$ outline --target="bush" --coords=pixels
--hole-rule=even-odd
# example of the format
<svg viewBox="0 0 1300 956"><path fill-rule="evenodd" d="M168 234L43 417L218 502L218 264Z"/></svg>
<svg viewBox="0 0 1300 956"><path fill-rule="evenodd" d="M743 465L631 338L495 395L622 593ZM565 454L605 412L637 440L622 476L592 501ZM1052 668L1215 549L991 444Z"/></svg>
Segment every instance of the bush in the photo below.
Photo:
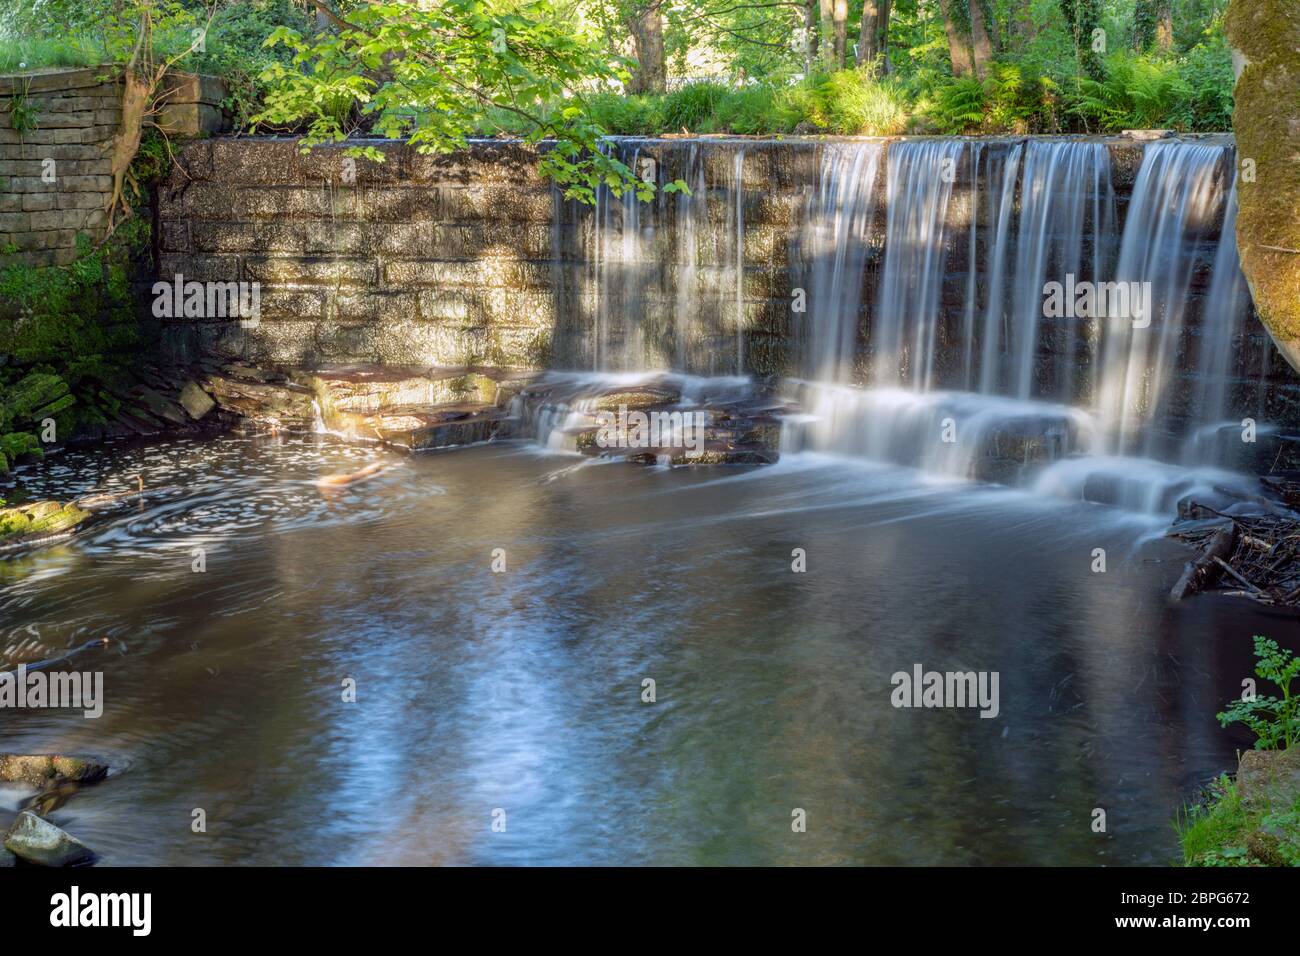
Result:
<svg viewBox="0 0 1300 956"><path fill-rule="evenodd" d="M1132 128L1171 128L1185 130L1191 127L1188 105L1193 90L1181 75L1181 65L1175 60L1161 60L1120 50L1106 59L1106 77L1101 82L1085 78L1080 80L1078 98L1071 111L1086 123L1094 122L1103 130L1116 131Z"/></svg>
<svg viewBox="0 0 1300 956"><path fill-rule="evenodd" d="M704 131L719 131L703 129L713 125L710 121L721 102L732 93L727 87L712 83L696 83L684 86L663 98L662 105L663 122L666 131L678 132L684 129L691 132Z"/></svg>
<svg viewBox="0 0 1300 956"><path fill-rule="evenodd" d="M1255 749L1290 748L1300 737L1300 696L1292 696L1291 685L1300 674L1300 658L1293 657L1291 651L1280 647L1276 642L1257 635L1254 639L1254 653L1257 660L1255 671L1257 676L1277 686L1281 694L1281 698L1257 695L1251 700L1236 700L1231 702L1227 710L1216 715L1221 725L1226 727L1233 723L1244 723L1256 736Z"/></svg>
<svg viewBox="0 0 1300 956"><path fill-rule="evenodd" d="M665 125L661 98L652 96L625 96L612 93L601 93L587 99L592 119L613 135L652 135L662 131Z"/></svg>
<svg viewBox="0 0 1300 956"><path fill-rule="evenodd" d="M911 109L909 97L901 84L888 78L876 79L865 71L847 70L833 73L820 88L825 104L826 126L832 132L843 135L862 135L883 136L900 134L907 131Z"/></svg>

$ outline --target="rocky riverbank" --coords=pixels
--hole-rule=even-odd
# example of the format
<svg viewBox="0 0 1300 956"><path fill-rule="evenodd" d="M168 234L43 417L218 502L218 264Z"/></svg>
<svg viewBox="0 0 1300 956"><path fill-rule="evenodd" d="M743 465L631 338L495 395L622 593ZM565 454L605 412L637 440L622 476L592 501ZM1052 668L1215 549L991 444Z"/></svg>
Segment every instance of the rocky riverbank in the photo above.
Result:
<svg viewBox="0 0 1300 956"><path fill-rule="evenodd" d="M6 825L3 846L17 860L30 864L53 867L85 865L95 862L95 855L92 849L51 821L49 817L83 788L99 783L108 777L109 767L92 758L57 755L30 755L0 754L0 783L20 786L33 794L22 801L11 821L3 820Z"/></svg>

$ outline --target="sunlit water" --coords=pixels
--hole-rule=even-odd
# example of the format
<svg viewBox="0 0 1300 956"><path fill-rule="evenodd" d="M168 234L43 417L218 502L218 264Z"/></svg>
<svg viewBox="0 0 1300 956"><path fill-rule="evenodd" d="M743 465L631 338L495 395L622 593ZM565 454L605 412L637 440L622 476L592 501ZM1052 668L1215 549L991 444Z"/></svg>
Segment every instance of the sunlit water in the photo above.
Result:
<svg viewBox="0 0 1300 956"><path fill-rule="evenodd" d="M592 463L508 443L406 458L317 436L280 436L68 454L22 476L30 494L59 496L144 475L152 493L66 543L0 562L0 647L30 624L54 648L110 636L113 645L74 657L77 669L105 672L106 712L97 722L68 711L0 711L0 751L96 753L115 768L111 779L77 795L52 817L101 854L102 864L968 864L1163 864L1178 852L1172 817L1200 783L1233 764L1234 739L1213 718L1248 673L1251 634L1293 635L1295 624L1240 601L1206 597L1172 607L1164 599L1188 552L1158 536L1159 520L993 488L926 480L913 471L805 454L769 468L666 469ZM890 675L919 663L929 670L998 670L1001 712L892 709ZM380 457L396 466L371 483L324 497L313 480ZM0 824L7 823L23 794L0 791ZM1092 573L1093 548L1107 549L1107 573ZM793 809L807 811L807 833L791 832ZM1093 809L1107 810L1107 833L1092 832ZM191 832L194 809L206 811L207 833ZM807 572L790 570L795 548L807 552ZM357 703L342 701L344 679L356 680ZM657 702L642 702L644 679L654 679ZM205 549L206 572L192 571L195 547ZM504 549L505 573L493 573L494 549Z"/></svg>

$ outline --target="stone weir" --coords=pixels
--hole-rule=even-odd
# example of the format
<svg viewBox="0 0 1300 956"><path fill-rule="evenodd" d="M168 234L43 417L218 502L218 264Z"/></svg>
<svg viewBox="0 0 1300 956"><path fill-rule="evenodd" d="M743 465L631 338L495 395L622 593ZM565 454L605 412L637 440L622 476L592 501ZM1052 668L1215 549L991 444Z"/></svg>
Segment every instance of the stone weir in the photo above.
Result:
<svg viewBox="0 0 1300 956"><path fill-rule="evenodd" d="M159 279L260 283L260 322L203 315L172 321L175 345L226 359L293 364L367 362L408 365L645 369L675 367L698 373L736 373L739 338L745 372L799 372L802 330L791 298L808 255L804 226L822 184L825 141L706 138L618 141L617 148L638 173L663 183L683 178L693 190L690 198L663 194L648 204L601 195L594 207L563 201L536 172L534 150L506 141L475 142L465 152L422 156L399 142L367 141L385 156L384 163L347 159L343 147L325 146L302 155L294 139L252 137L186 143L158 201ZM883 170L869 187L875 192L859 310L864 348L880 275L887 214ZM967 282L966 231L953 228L946 237L949 268L941 307L959 311ZM1114 187L1122 203L1130 189L1145 143L1120 136L1102 141L1112 156ZM952 221L967 220L976 205L969 168L954 169ZM993 139L978 141L1002 150L1021 140ZM983 255L974 258L977 271L989 263Z"/></svg>
<svg viewBox="0 0 1300 956"><path fill-rule="evenodd" d="M775 376L931 392L947 390L1094 410L1109 451L1178 458L1185 443L1249 416L1276 432L1300 421L1300 385L1252 313L1225 222L1235 207L1231 137L906 138L891 140L619 139L609 146L639 176L661 185L682 179L690 191L659 194L648 204L601 190L593 206L564 200L536 171L536 150L511 141L483 141L450 155L422 155L400 143L372 140L385 162L349 158L341 146L300 152L296 139L216 139L186 144L158 198L158 295L171 352L180 361L239 362L307 371L341 365L490 370L493 375L545 370ZM1141 321L1130 325L1045 308L1045 282L1099 284L1115 279L1155 281ZM256 315L170 308L178 276L186 282L243 284L256 290Z"/></svg>

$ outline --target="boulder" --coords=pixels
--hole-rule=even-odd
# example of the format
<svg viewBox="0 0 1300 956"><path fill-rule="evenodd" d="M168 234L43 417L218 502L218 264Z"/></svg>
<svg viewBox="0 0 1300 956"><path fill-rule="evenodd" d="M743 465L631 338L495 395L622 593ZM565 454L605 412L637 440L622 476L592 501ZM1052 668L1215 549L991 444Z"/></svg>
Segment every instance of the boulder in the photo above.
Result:
<svg viewBox="0 0 1300 956"><path fill-rule="evenodd" d="M179 402L191 419L196 421L202 419L216 406L216 402L195 382L189 381L183 387L179 396Z"/></svg>
<svg viewBox="0 0 1300 956"><path fill-rule="evenodd" d="M1238 176L1237 244L1243 270L1260 319L1285 358L1294 367L1300 370L1300 218L1295 214L1300 188L1300 106L1294 91L1300 84L1300 7L1292 0L1232 0L1224 24L1238 74L1234 92L1233 122L1238 158L1252 161L1253 176Z"/></svg>
<svg viewBox="0 0 1300 956"><path fill-rule="evenodd" d="M81 509L74 503L63 504L52 501L41 501L7 508L0 508L0 546L20 544L69 531L90 517L90 513Z"/></svg>
<svg viewBox="0 0 1300 956"><path fill-rule="evenodd" d="M1244 803L1250 808L1269 807L1282 810L1291 807L1300 795L1300 746L1285 750L1254 750L1243 753L1239 761L1237 776L1237 786Z"/></svg>
<svg viewBox="0 0 1300 956"><path fill-rule="evenodd" d="M109 767L91 758L74 756L0 754L0 781L25 784L41 790L64 781L85 784L98 782L107 776Z"/></svg>
<svg viewBox="0 0 1300 956"><path fill-rule="evenodd" d="M96 856L89 848L66 832L31 811L21 811L5 836L4 847L24 861L39 865L53 867L72 866L92 862Z"/></svg>

